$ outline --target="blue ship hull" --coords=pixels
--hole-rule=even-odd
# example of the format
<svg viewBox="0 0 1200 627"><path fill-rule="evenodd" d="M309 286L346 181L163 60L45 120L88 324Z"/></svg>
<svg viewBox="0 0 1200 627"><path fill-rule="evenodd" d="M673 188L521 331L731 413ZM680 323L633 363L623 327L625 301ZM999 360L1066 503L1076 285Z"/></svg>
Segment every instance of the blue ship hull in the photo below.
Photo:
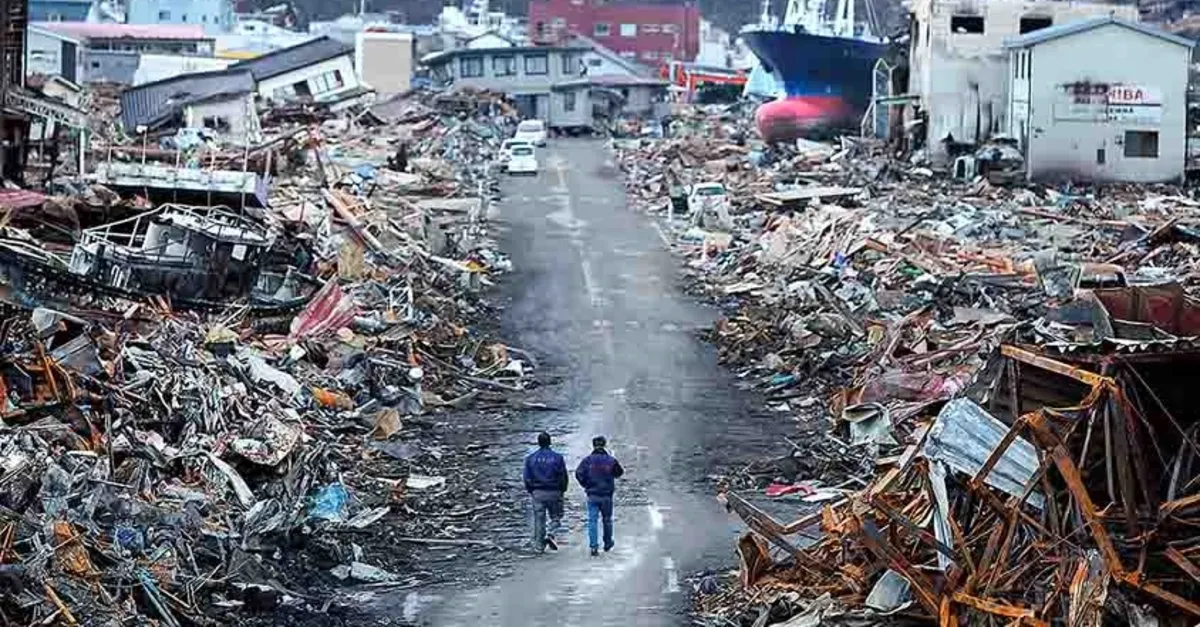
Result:
<svg viewBox="0 0 1200 627"><path fill-rule="evenodd" d="M838 122L857 124L869 105L872 95L872 74L876 61L884 55L887 45L854 39L815 35L796 30L745 30L741 35L764 69L770 73L786 98L810 98L839 103Z"/></svg>

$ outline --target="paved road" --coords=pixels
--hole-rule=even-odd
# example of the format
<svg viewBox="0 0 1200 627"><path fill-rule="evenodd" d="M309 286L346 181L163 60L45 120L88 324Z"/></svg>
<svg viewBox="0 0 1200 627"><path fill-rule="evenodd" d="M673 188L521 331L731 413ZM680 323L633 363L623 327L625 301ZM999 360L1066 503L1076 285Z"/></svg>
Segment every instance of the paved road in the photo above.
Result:
<svg viewBox="0 0 1200 627"><path fill-rule="evenodd" d="M686 597L680 579L699 565L732 561L732 540L740 528L712 499L704 474L718 465L752 457L782 428L777 417L750 412L751 400L716 362L712 350L694 334L716 314L678 292L678 260L669 257L654 225L625 207L623 185L603 141L561 139L542 151L543 172L537 177L507 180L500 214L509 229L506 245L517 269L505 320L506 336L566 371L559 405L571 408L569 416L529 415L525 431L512 436L531 440L541 421L556 421L556 430L570 432L556 447L567 455L570 468L589 452L593 434L605 434L629 476L619 487L615 513L617 549L596 559L587 555L581 490L573 484L568 496L569 536L561 552L521 558L507 576L480 589L435 593L410 592L405 614L423 624L455 626L648 626L685 624ZM498 470L518 475L520 460L514 459L512 467Z"/></svg>

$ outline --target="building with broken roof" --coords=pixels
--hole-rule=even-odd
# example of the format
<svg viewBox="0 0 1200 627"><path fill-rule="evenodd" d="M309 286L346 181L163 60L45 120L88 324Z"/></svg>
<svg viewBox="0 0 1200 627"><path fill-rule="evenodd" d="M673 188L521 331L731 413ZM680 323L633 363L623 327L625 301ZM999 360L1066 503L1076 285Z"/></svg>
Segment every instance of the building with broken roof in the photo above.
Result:
<svg viewBox="0 0 1200 627"><path fill-rule="evenodd" d="M1009 130L1005 118L1008 101L1008 57L1003 44L1008 39L1044 28L1101 15L1113 15L1131 21L1137 21L1137 6L1078 2L998 0L973 4L947 0L915 0L912 7L912 28L910 36L908 91L902 96L911 106L909 119L925 120L920 130L934 163L945 163L959 152L988 140L994 134Z"/></svg>
<svg viewBox="0 0 1200 627"><path fill-rule="evenodd" d="M360 83L353 64L355 47L327 37L319 38L237 63L229 69L237 71L247 71L252 75L257 87L257 92L263 99L277 102L308 101L338 106L352 102L369 91Z"/></svg>
<svg viewBox="0 0 1200 627"><path fill-rule="evenodd" d="M186 74L129 88L121 93L121 121L126 133L137 134L141 128L145 131L183 127L204 127L209 128L232 140L257 137L259 126L254 100L256 84L251 73L245 70L231 69L221 71Z"/></svg>
<svg viewBox="0 0 1200 627"><path fill-rule="evenodd" d="M1049 27L1006 41L1010 59L1009 133L1020 140L1025 156L1027 177L1034 180L1153 182L1178 181L1184 179L1188 78L1193 41L1153 27L1108 16Z"/></svg>

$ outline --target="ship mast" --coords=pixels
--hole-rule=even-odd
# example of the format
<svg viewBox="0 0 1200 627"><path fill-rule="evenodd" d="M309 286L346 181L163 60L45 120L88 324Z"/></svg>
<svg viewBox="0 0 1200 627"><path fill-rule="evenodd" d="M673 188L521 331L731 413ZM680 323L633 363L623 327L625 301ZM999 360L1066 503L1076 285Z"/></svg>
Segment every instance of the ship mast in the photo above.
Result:
<svg viewBox="0 0 1200 627"><path fill-rule="evenodd" d="M822 26L825 0L788 0L783 24L787 26L800 25L807 33L820 34L827 30Z"/></svg>
<svg viewBox="0 0 1200 627"><path fill-rule="evenodd" d="M760 19L759 24L764 27L775 27L775 18L772 12L772 0L762 0L761 4Z"/></svg>
<svg viewBox="0 0 1200 627"><path fill-rule="evenodd" d="M833 24L833 36L852 38L855 36L855 0L838 0L836 11Z"/></svg>

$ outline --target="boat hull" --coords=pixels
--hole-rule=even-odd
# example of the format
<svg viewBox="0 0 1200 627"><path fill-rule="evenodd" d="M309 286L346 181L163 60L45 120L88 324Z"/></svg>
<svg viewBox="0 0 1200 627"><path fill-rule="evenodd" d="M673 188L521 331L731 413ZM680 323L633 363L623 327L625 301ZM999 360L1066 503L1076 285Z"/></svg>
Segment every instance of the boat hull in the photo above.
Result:
<svg viewBox="0 0 1200 627"><path fill-rule="evenodd" d="M764 30L743 31L743 39L782 92L779 99L762 105L756 115L756 123L763 138L769 141L784 141L805 135L838 128L856 128L869 105L872 94L872 74L875 63L887 51L884 44L853 39L816 35L794 30Z"/></svg>

